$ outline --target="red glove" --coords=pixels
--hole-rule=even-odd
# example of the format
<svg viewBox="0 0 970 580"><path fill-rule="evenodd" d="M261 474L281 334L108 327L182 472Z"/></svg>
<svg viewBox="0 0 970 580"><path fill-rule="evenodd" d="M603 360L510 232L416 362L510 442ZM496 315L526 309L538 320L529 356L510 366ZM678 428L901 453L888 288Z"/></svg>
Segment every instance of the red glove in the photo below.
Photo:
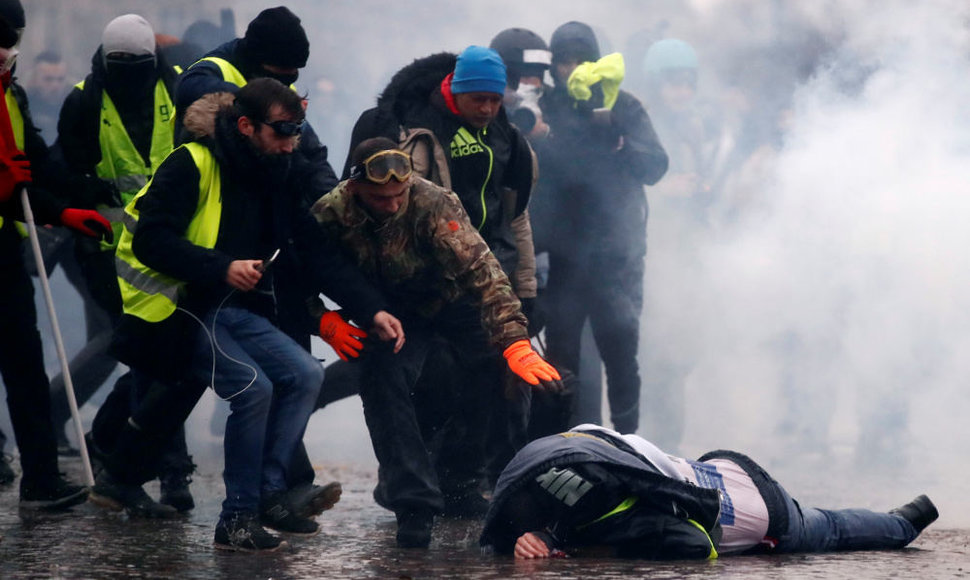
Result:
<svg viewBox="0 0 970 580"><path fill-rule="evenodd" d="M60 219L62 224L89 236L96 238L102 238L109 243L113 242L114 237L111 223L96 211L92 210L72 208L67 208L61 212Z"/></svg>
<svg viewBox="0 0 970 580"><path fill-rule="evenodd" d="M358 339L367 337L367 333L363 330L346 322L337 311L328 311L321 317L320 326L320 337L331 346L342 360L347 361L351 358L357 358L364 345Z"/></svg>
<svg viewBox="0 0 970 580"><path fill-rule="evenodd" d="M524 339L515 342L504 350L503 355L506 359L509 367L513 372L529 384L535 386L543 382L560 381L561 377L556 369L540 357L533 349L529 341Z"/></svg>
<svg viewBox="0 0 970 580"><path fill-rule="evenodd" d="M11 158L0 157L0 202L10 199L19 186L32 182L29 160L20 152Z"/></svg>

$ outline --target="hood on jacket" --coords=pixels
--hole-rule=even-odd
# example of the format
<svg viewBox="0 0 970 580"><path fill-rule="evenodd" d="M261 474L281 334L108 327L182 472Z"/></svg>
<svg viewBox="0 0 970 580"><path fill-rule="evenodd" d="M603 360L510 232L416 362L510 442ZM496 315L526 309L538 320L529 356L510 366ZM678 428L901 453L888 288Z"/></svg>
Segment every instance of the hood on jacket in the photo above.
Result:
<svg viewBox="0 0 970 580"><path fill-rule="evenodd" d="M575 58L580 62L596 62L601 56L598 42L594 32L590 26L584 23L576 21L571 21L562 25L555 30L550 41L550 47L553 62Z"/></svg>
<svg viewBox="0 0 970 580"><path fill-rule="evenodd" d="M208 137L214 139L216 130L216 119L220 111L227 110L233 105L235 98L234 94L229 92L221 92L207 94L190 105L186 111L184 118L184 127L196 141Z"/></svg>
<svg viewBox="0 0 970 580"><path fill-rule="evenodd" d="M378 109L392 118L399 119L408 119L408 111L418 108L424 108L427 104L429 94L438 87L446 76L454 71L458 56L453 53L438 53L430 56L417 59L397 72L378 98Z"/></svg>

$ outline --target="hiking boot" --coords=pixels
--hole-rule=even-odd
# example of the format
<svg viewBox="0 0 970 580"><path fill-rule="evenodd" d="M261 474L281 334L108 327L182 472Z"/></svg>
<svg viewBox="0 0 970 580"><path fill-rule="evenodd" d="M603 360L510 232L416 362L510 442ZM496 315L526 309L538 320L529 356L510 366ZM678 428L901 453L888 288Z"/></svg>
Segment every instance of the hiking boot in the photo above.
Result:
<svg viewBox="0 0 970 580"><path fill-rule="evenodd" d="M429 510L417 510L419 511L404 512L396 514L398 526L396 537L398 547L405 548L427 548L430 544L434 518L433 512Z"/></svg>
<svg viewBox="0 0 970 580"><path fill-rule="evenodd" d="M261 501L260 514L260 523L264 526L280 532L311 536L319 532L319 525L313 520L298 516L289 504L286 492L277 492L267 496Z"/></svg>
<svg viewBox="0 0 970 580"><path fill-rule="evenodd" d="M288 545L285 541L267 532L260 524L256 515L249 513L240 513L227 517L221 517L215 529L214 548L233 551L275 551Z"/></svg>
<svg viewBox="0 0 970 580"><path fill-rule="evenodd" d="M12 484L16 478L16 474L11 466L12 460L12 456L5 454L0 454L0 485L4 486Z"/></svg>
<svg viewBox="0 0 970 580"><path fill-rule="evenodd" d="M443 497L445 506L442 514L449 517L465 519L474 519L484 517L488 511L490 503L481 493L476 490L469 490L465 492L453 494L447 494Z"/></svg>
<svg viewBox="0 0 970 580"><path fill-rule="evenodd" d="M50 511L63 510L84 502L88 495L89 491L87 487L73 484L64 479L60 474L46 481L40 482L27 482L21 479L19 506L24 509L48 510Z"/></svg>
<svg viewBox="0 0 970 580"><path fill-rule="evenodd" d="M313 485L305 485L294 488L287 492L288 500L296 516L304 518L312 518L331 508L340 500L342 489L340 482L332 482L323 486Z"/></svg>
<svg viewBox="0 0 970 580"><path fill-rule="evenodd" d="M194 500L189 489L189 485L192 481L191 474L195 471L196 464L189 462L190 467L187 466L188 471L182 470L172 470L159 476L160 486L160 498L159 503L171 506L180 512L185 512L193 509L195 506Z"/></svg>
<svg viewBox="0 0 970 580"><path fill-rule="evenodd" d="M178 512L175 508L154 501L144 490L141 485L127 484L119 481L112 477L108 471L104 470L98 476L89 498L92 503L116 511L125 510L131 518L161 519L173 518Z"/></svg>
<svg viewBox="0 0 970 580"><path fill-rule="evenodd" d="M936 507L930 499L925 495L920 495L910 502L904 505L889 511L890 514L897 515L907 520L915 529L920 534L925 528L939 517L939 513Z"/></svg>

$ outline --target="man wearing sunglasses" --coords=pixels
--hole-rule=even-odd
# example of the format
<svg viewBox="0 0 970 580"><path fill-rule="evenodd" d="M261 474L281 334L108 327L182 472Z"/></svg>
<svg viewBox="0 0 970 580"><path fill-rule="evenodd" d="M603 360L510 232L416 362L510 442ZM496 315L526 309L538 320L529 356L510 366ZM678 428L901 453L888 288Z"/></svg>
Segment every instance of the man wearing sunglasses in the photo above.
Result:
<svg viewBox="0 0 970 580"><path fill-rule="evenodd" d="M443 489L425 441L429 416L441 411L437 391L431 397L431 412L414 393L433 387L414 388L427 359L440 347L440 337L453 347L469 378L454 395L459 399L447 412L474 429L476 424L458 416L485 402L484 395L500 386L494 382L496 364L505 366L535 388L559 388L559 374L530 347L526 320L506 274L469 218L456 194L412 174L411 159L388 138L365 139L352 153L349 178L313 206L312 211L330 238L337 239L373 284L383 290L392 308L408 327L408 342L397 355L383 344L371 344L360 353L363 377L360 394L375 453L380 463L380 480L373 495L380 505L395 512L398 521L397 542L400 547L428 547L435 515L445 508Z"/></svg>
<svg viewBox="0 0 970 580"><path fill-rule="evenodd" d="M208 95L186 111L185 124L197 140L176 149L160 166L150 182L126 208L125 228L118 250L119 281L126 308L119 338L142 348L156 347L159 333L176 331L182 351L156 365L179 368L192 385L208 385L231 406L225 434L225 482L227 495L215 533L216 548L252 551L275 550L282 545L281 539L265 531L264 526L289 534L313 535L320 529L313 520L298 514L287 494L289 487L285 475L295 450L299 447L323 378L323 367L279 323L286 317L305 316L305 304L292 298L311 286L326 293L381 339L393 341L392 351L401 349L405 338L399 321L385 311L384 298L324 235L300 202L306 176L293 170L291 159L298 146L304 113L300 96L274 79L256 79L237 92ZM181 390L159 381L151 389L128 423L161 436L159 425L171 427L173 414L183 421L202 392ZM116 458L107 466L107 483L137 488L145 479ZM93 491L96 496L105 478L103 473ZM143 457L133 457L130 464L145 462Z"/></svg>

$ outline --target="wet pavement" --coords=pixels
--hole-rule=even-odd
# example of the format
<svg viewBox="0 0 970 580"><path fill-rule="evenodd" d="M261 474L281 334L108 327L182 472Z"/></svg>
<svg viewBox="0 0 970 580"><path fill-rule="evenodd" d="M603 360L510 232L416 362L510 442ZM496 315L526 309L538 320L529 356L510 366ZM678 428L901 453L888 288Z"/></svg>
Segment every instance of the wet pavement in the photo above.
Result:
<svg viewBox="0 0 970 580"><path fill-rule="evenodd" d="M401 578L707 578L712 576L730 578L970 578L970 529L932 526L910 547L901 551L778 556L724 557L716 561L662 563L591 558L519 562L506 557L481 555L477 547L478 521L439 520L430 550L402 550L395 547L393 515L375 505L370 495L375 479L375 467L367 460L319 469L317 481L341 480L345 491L336 507L319 518L323 530L312 538L290 538L287 550L269 554L226 553L212 548L211 542L222 493L221 479L214 473L199 473L191 486L199 506L186 517L165 521L130 520L125 516L86 504L62 514L18 512L16 486L0 490L0 578ZM73 477L80 480L80 464L76 459L61 462ZM157 484L148 485L149 492L157 495Z"/></svg>

